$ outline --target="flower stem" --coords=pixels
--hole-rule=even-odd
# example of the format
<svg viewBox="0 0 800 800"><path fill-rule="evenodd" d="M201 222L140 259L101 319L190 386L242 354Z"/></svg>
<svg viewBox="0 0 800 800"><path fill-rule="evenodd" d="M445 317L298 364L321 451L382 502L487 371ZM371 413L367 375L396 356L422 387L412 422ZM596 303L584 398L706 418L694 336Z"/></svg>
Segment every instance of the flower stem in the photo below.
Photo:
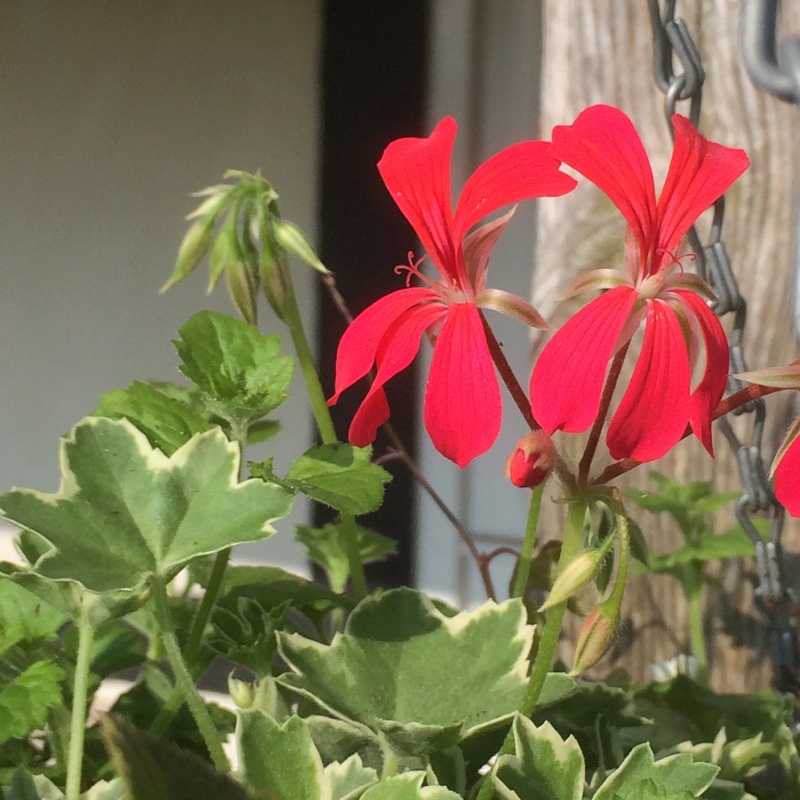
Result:
<svg viewBox="0 0 800 800"><path fill-rule="evenodd" d="M541 693L559 641L563 619L567 605L566 601L553 607L548 613L542 636L519 711L520 716L530 717L533 713ZM585 502L575 501L569 504L564 536L557 571L560 575L579 552L582 539L586 507ZM490 800L493 796L493 778L491 774L486 777L475 800ZM514 748L513 729L510 729L498 754L503 755L511 753Z"/></svg>
<svg viewBox="0 0 800 800"><path fill-rule="evenodd" d="M284 292L284 317L290 332L305 383L310 403L323 444L335 444L338 440L336 433L302 320L288 264L280 263L278 267ZM362 600L367 594L366 578L357 541L357 532L354 515L341 513L340 519L346 535L346 549L350 574L354 593L356 600Z"/></svg>
<svg viewBox="0 0 800 800"><path fill-rule="evenodd" d="M84 744L88 699L88 689L92 647L95 633L94 625L90 617L90 611L85 592L81 604L81 611L77 621L79 638L77 658L73 682L73 697L71 713L70 734L67 761L66 800L78 800L81 793Z"/></svg>
<svg viewBox="0 0 800 800"><path fill-rule="evenodd" d="M593 424L585 450L579 465L579 475L578 480L580 485L585 485L587 480L592 461L596 452L603 426L605 422L613 395L620 375L625 357L630 343L628 342L620 350L613 359L601 397L598 413Z"/></svg>
<svg viewBox="0 0 800 800"><path fill-rule="evenodd" d="M229 772L230 766L220 744L219 737L206 707L196 689L194 682L180 649L175 633L169 609L165 580L157 575L153 578L151 595L154 601L156 616L165 650L173 670L177 686L183 694L183 699L187 704L217 770L224 773Z"/></svg>
<svg viewBox="0 0 800 800"><path fill-rule="evenodd" d="M528 517L524 539L516 569L513 587L511 597L523 597L530 575L531 562L536 540L537 528L543 491L543 485L534 488L531 495Z"/></svg>
<svg viewBox="0 0 800 800"><path fill-rule="evenodd" d="M531 430L539 430L541 427L534 417L531 408L530 402L526 393L520 384L489 324L481 310L480 315L492 359L519 410Z"/></svg>
<svg viewBox="0 0 800 800"><path fill-rule="evenodd" d="M692 652L697 662L697 681L703 685L707 685L708 679L708 667L704 631L704 623L702 609L702 590L703 584L702 565L689 564L688 568L693 574L684 584L688 601Z"/></svg>

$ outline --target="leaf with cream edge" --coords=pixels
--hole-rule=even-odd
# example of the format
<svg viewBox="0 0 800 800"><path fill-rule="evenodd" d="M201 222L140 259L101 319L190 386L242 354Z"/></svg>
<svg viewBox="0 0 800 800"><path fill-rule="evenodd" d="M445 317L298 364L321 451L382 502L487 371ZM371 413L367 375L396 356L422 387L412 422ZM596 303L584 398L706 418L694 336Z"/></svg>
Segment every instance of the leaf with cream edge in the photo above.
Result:
<svg viewBox="0 0 800 800"><path fill-rule="evenodd" d="M523 604L517 599L498 604L490 601L473 610L445 617L423 593L402 587L365 600L350 615L343 633L337 633L329 646L295 634L279 633L279 650L294 672L280 677L278 682L312 700L340 719L361 723L404 745L410 740L409 726L424 729L431 746L442 746L460 733L462 739L508 721L522 700L534 627L528 625Z"/></svg>
<svg viewBox="0 0 800 800"><path fill-rule="evenodd" d="M494 766L494 783L497 794L504 800L581 800L584 791L585 769L583 753L572 735L565 742L548 721L537 727L531 720L518 715L514 721L513 729L515 746L514 755L501 755Z"/></svg>
<svg viewBox="0 0 800 800"><path fill-rule="evenodd" d="M391 777L385 778L370 788L362 795L361 800L460 800L460 796L442 786L422 786L426 773L419 771L413 771Z"/></svg>
<svg viewBox="0 0 800 800"><path fill-rule="evenodd" d="M32 566L35 572L50 579L76 581L92 592L131 590L144 585L153 574L169 580L193 558L214 553L239 543L259 541L275 532L270 523L289 513L293 496L284 488L256 479L239 482L240 450L218 428L196 435L170 457L150 445L146 437L128 421L93 417L83 419L61 443L60 462L62 477L59 492L50 494L28 489L14 489L0 496L0 517L42 536L53 546Z"/></svg>
<svg viewBox="0 0 800 800"><path fill-rule="evenodd" d="M608 775L594 796L593 800L639 800L644 796L671 798L698 797L710 786L719 771L717 766L695 761L689 753L683 753L670 756L656 761L649 744L643 743L633 749L618 768Z"/></svg>

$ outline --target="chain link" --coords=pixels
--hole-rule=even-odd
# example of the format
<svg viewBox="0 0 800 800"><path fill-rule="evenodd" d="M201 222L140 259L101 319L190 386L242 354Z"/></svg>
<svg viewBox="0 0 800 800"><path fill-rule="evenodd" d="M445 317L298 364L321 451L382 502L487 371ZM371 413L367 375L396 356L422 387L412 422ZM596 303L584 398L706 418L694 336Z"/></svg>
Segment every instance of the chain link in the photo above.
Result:
<svg viewBox="0 0 800 800"><path fill-rule="evenodd" d="M779 691L796 691L800 686L800 653L796 627L797 607L793 593L785 587L782 563L781 538L784 514L771 489L761 452L766 411L763 399L756 399L736 410L735 414L752 418L750 437L740 439L727 417L717 421L736 458L742 489L735 508L735 516L755 546L758 583L755 593L756 604L769 628L774 671L773 684ZM672 131L672 116L679 101L689 101L689 120L698 127L705 73L700 55L684 22L675 15L676 0L666 0L662 10L658 0L648 0L653 33L655 82L665 96L664 107L667 123ZM725 204L724 197L715 202L708 240L704 245L695 227L688 232L688 239L697 256L697 273L710 283L717 298L713 308L718 317L732 315L732 330L729 338L731 372L738 373L748 370L743 344L747 315L747 303L742 295L722 238ZM760 43L763 50L768 37L759 34L751 18L745 40ZM754 521L757 517L771 519L769 541L764 541ZM728 394L736 391L743 386L736 378L729 378ZM800 68L800 40L790 56ZM774 5L777 1L750 0L751 4L763 7ZM795 85L800 89L800 72L796 72Z"/></svg>

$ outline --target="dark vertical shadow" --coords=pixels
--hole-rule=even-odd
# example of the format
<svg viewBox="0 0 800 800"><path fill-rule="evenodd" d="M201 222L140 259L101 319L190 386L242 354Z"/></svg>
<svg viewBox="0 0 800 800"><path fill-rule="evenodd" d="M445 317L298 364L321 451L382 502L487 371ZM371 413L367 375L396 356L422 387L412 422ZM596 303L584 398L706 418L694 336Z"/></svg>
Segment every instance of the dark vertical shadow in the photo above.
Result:
<svg viewBox="0 0 800 800"><path fill-rule="evenodd" d="M392 270L396 264L405 263L408 250L418 250L415 235L386 192L376 167L386 145L397 137L426 135L424 119L427 75L428 0L405 0L401 4L368 0L330 1L325 4L322 70L321 257L335 274L338 286L354 314L404 283ZM370 585L391 586L410 583L412 575L415 514L412 479L400 464L388 464L393 479L387 488L385 503L379 511L361 519L361 523L397 540L399 553L395 559L367 568ZM412 367L393 380L387 388L393 424L408 447L413 448L415 429L419 415L416 400L417 373ZM336 347L346 325L324 291L320 293L318 309L321 334L318 353L326 393L332 393ZM346 438L349 423L366 389L366 382L346 394L332 411L340 438ZM319 526L330 519L330 510L317 506L313 522ZM387 442L381 436L375 444L377 454L384 450Z"/></svg>

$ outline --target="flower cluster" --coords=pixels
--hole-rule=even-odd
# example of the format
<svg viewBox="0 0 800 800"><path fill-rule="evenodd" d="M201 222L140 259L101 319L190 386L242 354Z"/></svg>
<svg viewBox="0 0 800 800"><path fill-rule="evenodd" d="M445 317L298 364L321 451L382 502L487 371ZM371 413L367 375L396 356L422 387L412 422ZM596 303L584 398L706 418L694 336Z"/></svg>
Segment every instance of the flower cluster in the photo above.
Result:
<svg viewBox="0 0 800 800"><path fill-rule="evenodd" d="M490 253L511 219L513 210L475 227L493 212L526 199L564 195L578 185L561 167L568 166L603 191L627 220L626 270L598 269L580 277L566 292L601 291L553 334L533 366L529 389L532 430L546 442L556 432L604 431L610 457L645 462L661 458L691 430L713 456L711 425L725 390L728 373L728 346L724 330L708 304L715 299L708 284L684 268L693 255L682 250L682 239L700 215L723 195L750 165L745 151L709 141L683 115L673 115L674 149L663 188L657 197L649 159L631 120L617 108L598 104L581 112L572 125L555 127L551 142L529 141L510 146L480 166L467 181L452 210L450 161L456 133L456 121L444 118L428 138L404 138L389 144L378 166L387 189L416 232L427 255L395 269L407 273L406 285L363 310L344 334L337 353L335 391L329 403L375 368L375 377L350 426L349 441L360 446L370 443L390 414L383 386L414 359L424 333L435 346L425 396L424 422L436 448L462 468L489 448L497 438L502 415L500 391L483 309L492 309L512 316L535 328L547 327L541 316L526 300L486 285ZM775 493L793 515L800 516L800 425L798 420L778 453L775 470ZM556 452L539 453L538 439L523 438L505 465L509 478L519 486L532 486L543 481L558 458ZM800 365L740 376L767 386L800 388ZM615 409L610 409L624 361L641 328L643 332L631 376ZM419 269L426 256L438 274L432 278Z"/></svg>

